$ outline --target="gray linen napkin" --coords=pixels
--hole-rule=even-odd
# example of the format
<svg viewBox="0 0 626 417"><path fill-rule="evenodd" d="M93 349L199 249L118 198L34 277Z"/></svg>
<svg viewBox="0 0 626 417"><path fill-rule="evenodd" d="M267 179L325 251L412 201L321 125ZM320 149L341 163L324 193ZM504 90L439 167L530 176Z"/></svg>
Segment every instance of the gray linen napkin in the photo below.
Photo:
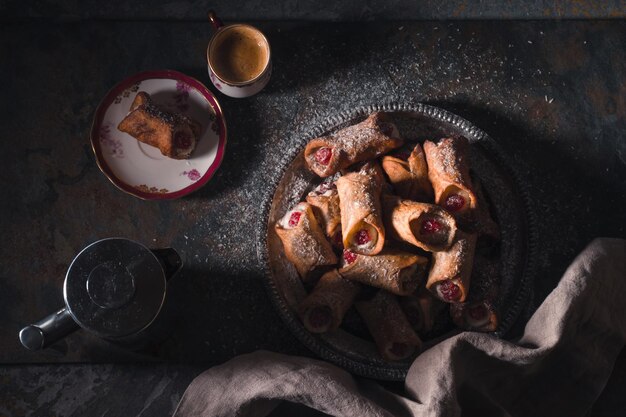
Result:
<svg viewBox="0 0 626 417"><path fill-rule="evenodd" d="M419 355L412 365L405 381L406 397L394 394L372 381L356 378L335 366L322 361L261 351L238 357L224 364L205 371L192 382L184 394L175 413L175 417L208 416L238 416L247 417L266 416L284 400L298 403L334 416L458 416L462 415L507 416L584 416L607 383L616 358L626 341L626 241L617 239L596 239L583 251L566 271L560 282L527 323L523 337L515 343L501 340L487 334L464 332L446 340Z"/></svg>

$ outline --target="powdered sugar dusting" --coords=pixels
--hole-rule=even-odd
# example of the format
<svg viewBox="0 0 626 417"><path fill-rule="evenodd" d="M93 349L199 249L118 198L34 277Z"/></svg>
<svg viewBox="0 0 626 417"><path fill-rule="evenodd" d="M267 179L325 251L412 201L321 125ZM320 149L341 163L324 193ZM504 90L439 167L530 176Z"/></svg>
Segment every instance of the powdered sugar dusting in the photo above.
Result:
<svg viewBox="0 0 626 417"><path fill-rule="evenodd" d="M525 215L508 177L501 172L499 155L496 151L497 158L491 159L491 140L483 132L453 115L442 110L422 105L391 104L363 109L353 110L331 117L318 127L310 134L303 134L299 146L304 146L306 139L339 129L363 119L365 113L377 110L398 111L390 114L403 137L420 141L460 135L467 137L471 143L480 142L479 146L472 145L471 165L485 186L485 190L494 206L494 215L502 229L502 240L497 252L491 255L499 267L499 276L502 280L501 299L508 318L502 321L505 330L510 324L510 316L518 314L520 302L517 290L524 261L519 242L525 242L524 231L518 220ZM356 372L388 377L392 375L400 375L406 364L399 367L379 361L365 339L341 331L337 333L324 335L325 347L331 346L332 354L324 355L313 339L305 343L327 359L335 358L341 364ZM280 166L266 165L269 173L267 178L271 178L271 172L282 176L282 170L287 167L286 176L290 179L282 182L276 193L269 219L276 218L276 208L282 216L287 205L291 206L295 200L303 196L302 192L311 190L319 181L313 176L302 175L300 157L293 160L285 158ZM295 308L297 300L305 294L298 279L293 280L293 274L281 258L276 262L270 259L271 280L280 290L289 307ZM450 328L451 323L446 321L447 311L443 311L436 320L436 325L430 337L442 334ZM360 362L375 363L375 367L368 365L349 365L342 362L343 352L348 352ZM275 253L272 235L268 236L270 254ZM290 313L281 306L281 314L288 318ZM297 332L299 321L289 324ZM302 179L309 184L300 185ZM298 191L290 188L295 184ZM292 157L296 154L290 150ZM470 294L474 291L473 285Z"/></svg>
<svg viewBox="0 0 626 417"><path fill-rule="evenodd" d="M307 161L310 166L319 172L334 173L355 163L371 159L402 145L402 141L398 136L398 129L393 123L385 121L383 113L374 113L364 121L337 131L333 134L314 139L309 143L318 143L333 150L330 163L326 165L319 164L314 155L316 148L310 149Z"/></svg>
<svg viewBox="0 0 626 417"><path fill-rule="evenodd" d="M285 247L285 251L290 261L300 267L299 272L303 275L311 271L317 266L332 265L336 263L337 259L333 252L330 244L326 239L308 203L299 203L294 209L290 211L284 216L282 221L277 223L277 227L284 229L278 233ZM293 211L301 211L303 214L297 226L284 228L283 223L288 220Z"/></svg>
<svg viewBox="0 0 626 417"><path fill-rule="evenodd" d="M469 162L467 158L465 150L466 146L466 140L461 138L447 138L442 140L433 147L431 147L433 154L428 157L429 152L426 153L428 161L429 168L441 171L453 182L465 185L469 185Z"/></svg>
<svg viewBox="0 0 626 417"><path fill-rule="evenodd" d="M406 294L411 292L417 287L419 275L414 267L418 263L425 263L425 259L413 254L403 252L386 250L375 256L358 255L355 261L348 265L342 259L342 269L339 270L340 274L346 278L358 281L364 284L384 289L399 294ZM409 277L401 272L408 268L414 273ZM412 288L410 284L405 280L408 278L414 280Z"/></svg>

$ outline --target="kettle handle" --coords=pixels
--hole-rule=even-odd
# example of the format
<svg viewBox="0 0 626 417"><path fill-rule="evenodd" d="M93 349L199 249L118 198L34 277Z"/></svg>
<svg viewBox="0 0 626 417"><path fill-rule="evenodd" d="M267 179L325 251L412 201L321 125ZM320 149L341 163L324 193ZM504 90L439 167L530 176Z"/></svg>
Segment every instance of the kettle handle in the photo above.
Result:
<svg viewBox="0 0 626 417"><path fill-rule="evenodd" d="M151 249L151 251L157 258L161 264L165 272L166 280L168 280L174 276L183 267L183 263L182 259L176 250L172 248L166 248L162 249Z"/></svg>
<svg viewBox="0 0 626 417"><path fill-rule="evenodd" d="M37 350L42 349L54 343L80 328L70 314L68 310L64 307L39 321L23 328L19 333L20 342L25 347L31 350Z"/></svg>

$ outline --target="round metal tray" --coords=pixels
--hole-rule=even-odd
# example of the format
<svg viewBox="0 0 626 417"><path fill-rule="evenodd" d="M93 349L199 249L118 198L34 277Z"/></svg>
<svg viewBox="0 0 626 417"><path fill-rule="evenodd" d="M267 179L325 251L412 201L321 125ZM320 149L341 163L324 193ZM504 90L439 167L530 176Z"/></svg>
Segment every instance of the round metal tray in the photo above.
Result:
<svg viewBox="0 0 626 417"><path fill-rule="evenodd" d="M274 225L289 209L303 198L321 179L306 169L303 153L304 147L310 139L362 121L372 112L381 111L388 112L406 141L420 141L458 135L464 136L469 140L472 175L479 178L501 230L501 240L497 258L500 281L499 294L496 302L500 317L499 325L494 334L498 337L504 337L525 306L534 273L534 237L533 218L524 184L507 161L507 157L492 138L466 120L443 109L417 103L392 103L364 107L330 117L310 131L293 138L294 145L276 168L273 198L263 202L257 236L259 258L265 269L266 281L270 296L284 322L299 340L317 355L361 376L389 380L403 380L412 360L401 362L387 362L380 357L372 341L348 323L337 331L321 335L311 334L304 328L295 312L298 304L307 294L293 266L285 257L281 242L274 230ZM425 349L456 332L449 331L426 342Z"/></svg>

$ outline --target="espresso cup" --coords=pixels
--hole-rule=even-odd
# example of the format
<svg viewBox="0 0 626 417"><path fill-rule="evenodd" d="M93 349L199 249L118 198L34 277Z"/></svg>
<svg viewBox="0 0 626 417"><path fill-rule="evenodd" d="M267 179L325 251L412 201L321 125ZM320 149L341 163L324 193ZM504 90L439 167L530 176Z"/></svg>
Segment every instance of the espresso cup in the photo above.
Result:
<svg viewBox="0 0 626 417"><path fill-rule="evenodd" d="M231 97L242 98L251 96L262 90L270 79L272 69L270 45L261 31L250 25L240 23L223 25L212 10L208 15L209 20L215 29L215 33L209 42L207 49L207 60L209 77L216 88L222 93Z"/></svg>

